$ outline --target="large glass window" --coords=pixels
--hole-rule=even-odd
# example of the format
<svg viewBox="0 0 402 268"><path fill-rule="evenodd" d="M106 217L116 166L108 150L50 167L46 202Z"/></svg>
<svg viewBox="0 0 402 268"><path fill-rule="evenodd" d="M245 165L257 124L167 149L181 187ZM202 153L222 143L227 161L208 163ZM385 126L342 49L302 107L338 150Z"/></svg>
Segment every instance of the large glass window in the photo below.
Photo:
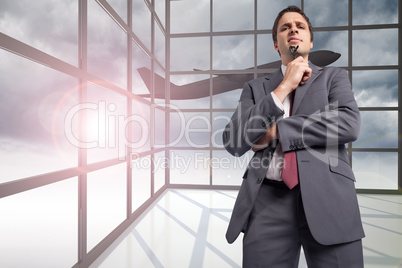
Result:
<svg viewBox="0 0 402 268"><path fill-rule="evenodd" d="M222 159L222 130L237 106L244 82L275 72L281 66L280 57L273 47L271 29L278 12L289 5L301 6L309 17L314 29L313 53L325 50L340 54L340 58L330 65L348 69L357 102L361 111L362 122L360 138L348 146L352 159L365 153L386 153L393 154L394 160L393 171L387 175L395 184L398 176L397 154L399 150L398 137L399 106L398 101L399 78L398 63L399 54L398 37L398 0L389 0L378 3L374 1L350 0L337 1L333 0L277 1L239 1L234 5L229 1L214 0L212 4L212 27L208 34L206 19L203 30L187 30L188 26L200 21L199 16L194 16L182 27L176 24L170 39L170 64L173 74L169 76L171 95L177 90L176 84L184 86L190 85L199 92L211 91L209 97L200 98L186 94L186 99L171 99L171 104L176 104L186 111L182 116L186 122L190 114L202 114L206 119L209 115L211 130L210 135L211 155ZM180 113L172 112L170 118L170 140L175 140L180 134ZM211 167L212 185L231 185L218 170ZM180 6L190 5L190 1L171 1L172 11ZM174 147L195 147L181 138ZM357 183L358 188L376 189L375 184L367 184ZM362 174L357 160L352 162L355 172ZM199 132L199 139L207 142L208 136L201 138L205 133ZM188 79L197 76L205 75L205 79ZM171 18L172 25L182 18ZM396 184L388 189L397 189ZM349 12L349 7L353 7L353 12Z"/></svg>
<svg viewBox="0 0 402 268"><path fill-rule="evenodd" d="M140 0L65 1L6 1L0 4L0 186L13 191L4 193L0 200L0 214L4 216L0 224L0 251L6 255L0 259L0 266L35 266L42 267L67 266L89 262L87 253L117 234L127 221L168 186L212 187L216 186L232 188L240 185L246 164L253 152L236 159L223 149L222 132L236 108L244 82L277 71L281 63L272 43L272 26L277 13L288 5L300 5L310 18L315 30L314 47L312 51L329 50L342 55L332 65L346 69L351 79L354 93L361 112L361 134L356 141L347 145L359 189L396 191L401 184L398 164L400 160L399 129L400 25L399 0L349 0L285 0L243 0L234 2L230 0L190 0L186 1ZM22 251L34 253L19 259L11 258ZM120 18L128 24L119 25ZM48 259L49 251L55 258Z"/></svg>
<svg viewBox="0 0 402 268"><path fill-rule="evenodd" d="M1 189L0 212L6 218L0 222L0 250L5 254L0 261L0 266L71 267L77 263L88 264L88 253L102 243L107 246L111 238L120 232L125 220L148 200L155 197L165 185L166 165L157 163L167 162L165 148L166 130L164 101L156 109L150 94L156 91L164 93L166 74L165 2L132 0L133 11L127 11L128 2L124 0L88 1L38 1L11 1L2 1L0 5L0 111L0 185ZM146 165L143 173L137 170L131 160L137 156L151 163ZM155 138L159 147L156 151L150 138ZM133 21L132 25L118 24L121 19L125 22ZM160 133L155 136L155 122ZM24 258L16 258L23 252Z"/></svg>

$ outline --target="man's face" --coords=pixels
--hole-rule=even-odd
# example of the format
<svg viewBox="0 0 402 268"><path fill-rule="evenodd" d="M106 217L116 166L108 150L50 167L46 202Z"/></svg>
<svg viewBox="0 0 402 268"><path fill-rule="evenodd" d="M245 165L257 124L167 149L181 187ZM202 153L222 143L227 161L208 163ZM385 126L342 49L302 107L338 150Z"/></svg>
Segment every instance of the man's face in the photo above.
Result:
<svg viewBox="0 0 402 268"><path fill-rule="evenodd" d="M281 57L283 60L285 56L287 62L288 61L292 60L291 55L289 51L289 46L299 46L297 54L304 57L307 56L310 50L313 46L313 42L311 40L311 35L308 26L308 24L301 14L294 12L288 12L283 15L279 21L278 25L277 34L277 40L274 44L275 50L280 52Z"/></svg>

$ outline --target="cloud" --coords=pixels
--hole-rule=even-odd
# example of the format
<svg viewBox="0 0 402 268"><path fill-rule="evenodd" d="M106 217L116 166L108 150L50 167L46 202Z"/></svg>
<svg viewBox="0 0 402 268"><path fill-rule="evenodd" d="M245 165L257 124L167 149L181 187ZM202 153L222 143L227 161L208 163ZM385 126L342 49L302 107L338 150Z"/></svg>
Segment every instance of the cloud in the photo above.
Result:
<svg viewBox="0 0 402 268"><path fill-rule="evenodd" d="M361 111L361 124L360 135L357 141L353 143L353 147L358 148L398 148L398 124L397 126L398 115L397 111Z"/></svg>
<svg viewBox="0 0 402 268"><path fill-rule="evenodd" d="M398 29L378 29L376 30L362 30L353 32L353 65L362 66L368 66L372 65L376 66L381 65L398 65Z"/></svg>
<svg viewBox="0 0 402 268"><path fill-rule="evenodd" d="M78 53L78 2L74 1L64 1L60 2L41 0L35 1L35 4L28 0L22 0L18 1L1 1L0 6L0 28L2 32L10 36L74 65L78 64L77 57Z"/></svg>
<svg viewBox="0 0 402 268"><path fill-rule="evenodd" d="M177 38L171 39L171 71L186 71L195 69L208 70L210 69L209 57L210 51L210 41L209 37L195 37L191 38Z"/></svg>
<svg viewBox="0 0 402 268"><path fill-rule="evenodd" d="M385 0L381 1L373 0L353 0L353 25L368 25L375 24L394 23L398 23L398 0Z"/></svg>
<svg viewBox="0 0 402 268"><path fill-rule="evenodd" d="M246 30L250 30L254 29L254 0L237 0L235 5L232 0L221 0L219 1L213 1L213 31L225 31Z"/></svg>
<svg viewBox="0 0 402 268"><path fill-rule="evenodd" d="M250 35L242 35L238 36L225 36L213 37L213 69L221 70L242 69L253 67L254 63L254 36Z"/></svg>
<svg viewBox="0 0 402 268"><path fill-rule="evenodd" d="M209 1L186 0L186 1L170 1L171 9L171 17L170 15L171 31L173 33L203 32L209 32L210 28L210 8Z"/></svg>
<svg viewBox="0 0 402 268"><path fill-rule="evenodd" d="M278 13L285 8L290 5L295 5L300 7L300 0L290 0L274 1L258 0L257 3L257 23L258 29L272 29L272 27L276 18Z"/></svg>
<svg viewBox="0 0 402 268"><path fill-rule="evenodd" d="M122 30L104 11L95 1L88 1L88 36L87 40L88 52L88 71L104 79L114 83L124 88L127 88L127 36Z"/></svg>
<svg viewBox="0 0 402 268"><path fill-rule="evenodd" d="M355 97L360 108L361 107L398 107L398 70L377 70L373 71L353 71L353 89L355 93Z"/></svg>
<svg viewBox="0 0 402 268"><path fill-rule="evenodd" d="M324 0L322 1L306 1L305 4L305 10L304 10L306 14L309 18L313 26L313 27L334 26L346 26L348 23L348 0Z"/></svg>

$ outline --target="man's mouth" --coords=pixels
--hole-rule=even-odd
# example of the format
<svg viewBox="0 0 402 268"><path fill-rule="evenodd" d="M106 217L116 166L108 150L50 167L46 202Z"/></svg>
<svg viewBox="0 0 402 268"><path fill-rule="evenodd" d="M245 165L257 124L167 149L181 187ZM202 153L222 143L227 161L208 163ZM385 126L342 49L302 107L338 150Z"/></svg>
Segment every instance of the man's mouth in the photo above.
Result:
<svg viewBox="0 0 402 268"><path fill-rule="evenodd" d="M290 37L288 40L288 43L297 42L301 42L302 40L298 38L294 37Z"/></svg>

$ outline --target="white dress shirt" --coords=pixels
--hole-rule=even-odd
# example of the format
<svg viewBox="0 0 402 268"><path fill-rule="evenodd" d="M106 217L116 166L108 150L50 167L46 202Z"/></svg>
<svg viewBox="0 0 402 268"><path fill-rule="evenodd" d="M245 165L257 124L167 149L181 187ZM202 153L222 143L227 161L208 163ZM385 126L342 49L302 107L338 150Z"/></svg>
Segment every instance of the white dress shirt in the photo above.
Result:
<svg viewBox="0 0 402 268"><path fill-rule="evenodd" d="M283 157L284 155L280 144L279 142L275 150L272 159L267 170L266 177L266 178L271 180L282 181L281 176L283 164ZM279 100L277 96L272 92L271 93L274 101L278 108L285 112L284 113L283 118L285 118L289 117L289 113L290 105L289 95L286 97L283 103ZM286 66L282 64L281 68L283 75L285 74L287 66Z"/></svg>

